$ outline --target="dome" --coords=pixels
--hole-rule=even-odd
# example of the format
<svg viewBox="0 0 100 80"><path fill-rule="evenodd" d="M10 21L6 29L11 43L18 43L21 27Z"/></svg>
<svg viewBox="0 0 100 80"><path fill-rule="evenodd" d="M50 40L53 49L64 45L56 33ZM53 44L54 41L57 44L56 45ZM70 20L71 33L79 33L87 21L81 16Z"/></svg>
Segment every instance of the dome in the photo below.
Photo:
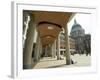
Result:
<svg viewBox="0 0 100 80"><path fill-rule="evenodd" d="M83 30L80 24L77 23L75 19L74 22L74 23L72 27L71 32L73 32L78 30L82 31L80 30Z"/></svg>
<svg viewBox="0 0 100 80"><path fill-rule="evenodd" d="M82 28L80 24L77 23L75 19L74 21L74 24L73 25L70 33L71 37L75 38L80 36L84 36L85 32L83 28Z"/></svg>

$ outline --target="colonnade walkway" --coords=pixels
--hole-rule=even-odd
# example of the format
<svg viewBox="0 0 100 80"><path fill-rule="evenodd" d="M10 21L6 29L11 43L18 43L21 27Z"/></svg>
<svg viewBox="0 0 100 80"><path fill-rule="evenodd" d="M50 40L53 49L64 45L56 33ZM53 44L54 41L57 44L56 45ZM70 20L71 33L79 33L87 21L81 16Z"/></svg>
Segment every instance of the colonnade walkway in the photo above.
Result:
<svg viewBox="0 0 100 80"><path fill-rule="evenodd" d="M64 59L58 60L57 60L56 56L55 58L49 57L45 57L41 58L39 62L35 65L33 69L47 68L56 68L63 67L61 68L66 67L72 67L77 66L75 67L79 67L83 66L81 67L86 66L90 66L91 64L90 60L91 62L90 56L86 56L85 54L83 55L76 54L74 55L75 56L71 55L71 59L76 63L70 65L66 65L66 61L64 56L61 57Z"/></svg>

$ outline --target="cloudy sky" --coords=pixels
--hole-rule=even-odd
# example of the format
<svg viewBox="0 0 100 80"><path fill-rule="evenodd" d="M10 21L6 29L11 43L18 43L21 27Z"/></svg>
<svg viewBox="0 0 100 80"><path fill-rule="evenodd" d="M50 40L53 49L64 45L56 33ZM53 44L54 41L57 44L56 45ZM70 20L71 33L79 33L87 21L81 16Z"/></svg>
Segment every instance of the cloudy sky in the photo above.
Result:
<svg viewBox="0 0 100 80"><path fill-rule="evenodd" d="M73 23L74 25L74 19L76 19L77 23L81 25L84 30L85 28L85 32L86 34L89 33L91 34L91 14L84 14L80 13L82 14L77 13L73 18L68 24L69 35L71 30Z"/></svg>

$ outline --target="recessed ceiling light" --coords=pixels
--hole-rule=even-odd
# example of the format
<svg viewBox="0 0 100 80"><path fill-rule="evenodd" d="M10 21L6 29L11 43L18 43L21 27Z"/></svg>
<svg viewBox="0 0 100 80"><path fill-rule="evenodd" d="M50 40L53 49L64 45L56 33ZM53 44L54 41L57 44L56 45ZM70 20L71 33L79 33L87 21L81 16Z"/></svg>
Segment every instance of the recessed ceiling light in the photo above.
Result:
<svg viewBox="0 0 100 80"><path fill-rule="evenodd" d="M48 38L52 38L49 36L45 37Z"/></svg>
<svg viewBox="0 0 100 80"><path fill-rule="evenodd" d="M53 30L51 29L55 29L51 26L48 26L48 29Z"/></svg>

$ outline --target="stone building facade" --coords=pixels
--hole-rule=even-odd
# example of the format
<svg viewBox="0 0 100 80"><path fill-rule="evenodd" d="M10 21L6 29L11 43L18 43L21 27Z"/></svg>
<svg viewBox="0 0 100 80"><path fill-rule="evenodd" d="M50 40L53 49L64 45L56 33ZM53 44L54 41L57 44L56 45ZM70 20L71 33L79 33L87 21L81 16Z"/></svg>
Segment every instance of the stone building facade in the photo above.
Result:
<svg viewBox="0 0 100 80"><path fill-rule="evenodd" d="M90 39L91 35L89 34L85 34L85 31L80 24L79 25L75 19L74 22L74 23L71 29L71 30L70 34L71 38L75 40L75 47L76 53L81 54L79 55L86 53L86 54L90 53L90 43L91 37Z"/></svg>

